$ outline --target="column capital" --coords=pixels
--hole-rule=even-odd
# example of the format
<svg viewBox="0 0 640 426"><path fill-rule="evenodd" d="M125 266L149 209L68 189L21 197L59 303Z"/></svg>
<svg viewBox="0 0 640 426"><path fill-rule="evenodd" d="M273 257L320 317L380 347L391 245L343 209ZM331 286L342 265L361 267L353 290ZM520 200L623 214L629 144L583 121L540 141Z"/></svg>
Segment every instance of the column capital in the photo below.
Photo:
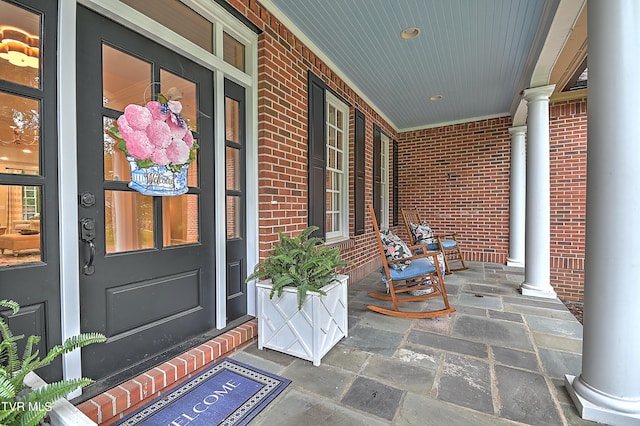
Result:
<svg viewBox="0 0 640 426"><path fill-rule="evenodd" d="M527 130L527 126L525 125L521 126L510 127L508 130L510 135L523 134L525 134Z"/></svg>
<svg viewBox="0 0 640 426"><path fill-rule="evenodd" d="M542 86L525 89L523 92L523 95L527 102L530 102L538 100L548 100L555 88L555 85L548 85L546 86Z"/></svg>

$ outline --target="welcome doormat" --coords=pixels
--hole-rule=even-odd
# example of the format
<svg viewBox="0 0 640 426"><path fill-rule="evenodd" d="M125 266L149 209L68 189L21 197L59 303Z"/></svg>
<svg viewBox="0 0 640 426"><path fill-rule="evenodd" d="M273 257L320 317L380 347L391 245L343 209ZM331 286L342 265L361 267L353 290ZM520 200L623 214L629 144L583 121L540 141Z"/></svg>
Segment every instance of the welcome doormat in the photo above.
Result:
<svg viewBox="0 0 640 426"><path fill-rule="evenodd" d="M250 366L232 359L224 359L167 394L160 397L115 424L125 426L134 425L139 426L176 425L184 426L215 425L235 426L245 425L263 409L281 392L290 384L290 380Z"/></svg>

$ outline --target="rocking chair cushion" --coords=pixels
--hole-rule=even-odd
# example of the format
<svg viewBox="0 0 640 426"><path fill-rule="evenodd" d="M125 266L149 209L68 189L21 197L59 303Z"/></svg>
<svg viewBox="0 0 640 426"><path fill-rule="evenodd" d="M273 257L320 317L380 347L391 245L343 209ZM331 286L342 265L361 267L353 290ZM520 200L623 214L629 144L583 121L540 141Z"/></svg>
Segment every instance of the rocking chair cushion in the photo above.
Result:
<svg viewBox="0 0 640 426"><path fill-rule="evenodd" d="M430 227L427 223L423 222L422 224L418 224L412 223L410 225L411 232L414 244L436 244L436 250L437 248L437 240L434 236L432 231ZM430 247L427 249L432 250Z"/></svg>
<svg viewBox="0 0 640 426"><path fill-rule="evenodd" d="M458 243L454 240L442 240L441 242L443 250L444 249L452 249L456 248L457 244Z"/></svg>
<svg viewBox="0 0 640 426"><path fill-rule="evenodd" d="M402 270L390 269L389 270L392 281L399 280L404 280L432 273L434 273L436 270L435 266L430 263L428 258L418 258L411 261L409 265Z"/></svg>
<svg viewBox="0 0 640 426"><path fill-rule="evenodd" d="M386 231L380 232L380 236L386 257L388 262L393 260L411 257L412 255L411 251L404 241L390 230ZM411 260L401 262L389 263L390 271L401 271L408 267L411 263Z"/></svg>

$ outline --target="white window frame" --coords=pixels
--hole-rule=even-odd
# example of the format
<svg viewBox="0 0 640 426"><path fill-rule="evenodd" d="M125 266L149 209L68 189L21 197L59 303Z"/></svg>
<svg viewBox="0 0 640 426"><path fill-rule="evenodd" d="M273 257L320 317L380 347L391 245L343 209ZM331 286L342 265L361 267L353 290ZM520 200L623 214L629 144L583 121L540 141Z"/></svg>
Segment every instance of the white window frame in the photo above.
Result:
<svg viewBox="0 0 640 426"><path fill-rule="evenodd" d="M339 205L336 210L330 210L325 204L325 221L328 214L339 214L338 229L334 231L325 230L325 241L328 243L349 239L349 127L349 107L333 94L327 91L325 104L326 120L326 136L325 145L327 153L327 163L325 167L325 173L338 173L340 178L338 186L339 190ZM329 110L331 106L343 114L342 127L340 130L342 137L342 162L338 165L341 169L329 167L329 159L330 151L335 149L329 146L329 138L332 130L336 130L336 124L330 124ZM327 198L333 195L334 191L330 188L326 188L326 196Z"/></svg>
<svg viewBox="0 0 640 426"><path fill-rule="evenodd" d="M389 198L389 188L390 162L389 153L390 137L381 132L381 148L380 157L381 177L380 186L381 208L381 223L380 227L384 229L388 229L390 225Z"/></svg>

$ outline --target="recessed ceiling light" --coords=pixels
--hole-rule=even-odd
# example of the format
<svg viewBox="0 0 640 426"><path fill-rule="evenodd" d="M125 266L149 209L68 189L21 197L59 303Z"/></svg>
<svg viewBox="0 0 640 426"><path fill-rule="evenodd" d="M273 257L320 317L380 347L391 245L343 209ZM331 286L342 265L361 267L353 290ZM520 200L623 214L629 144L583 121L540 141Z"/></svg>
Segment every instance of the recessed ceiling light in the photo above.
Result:
<svg viewBox="0 0 640 426"><path fill-rule="evenodd" d="M417 37L420 33L420 28L416 27L407 27L401 31L401 37L404 39L412 39Z"/></svg>
<svg viewBox="0 0 640 426"><path fill-rule="evenodd" d="M443 95L433 95L435 96L431 96L430 99L432 101L438 101L442 99L443 99Z"/></svg>
<svg viewBox="0 0 640 426"><path fill-rule="evenodd" d="M29 149L23 149L22 152L25 153L30 153L33 152Z"/></svg>
<svg viewBox="0 0 640 426"><path fill-rule="evenodd" d="M3 157L0 157L0 160L5 161L9 160L7 159L9 158L5 156L1 156Z"/></svg>

